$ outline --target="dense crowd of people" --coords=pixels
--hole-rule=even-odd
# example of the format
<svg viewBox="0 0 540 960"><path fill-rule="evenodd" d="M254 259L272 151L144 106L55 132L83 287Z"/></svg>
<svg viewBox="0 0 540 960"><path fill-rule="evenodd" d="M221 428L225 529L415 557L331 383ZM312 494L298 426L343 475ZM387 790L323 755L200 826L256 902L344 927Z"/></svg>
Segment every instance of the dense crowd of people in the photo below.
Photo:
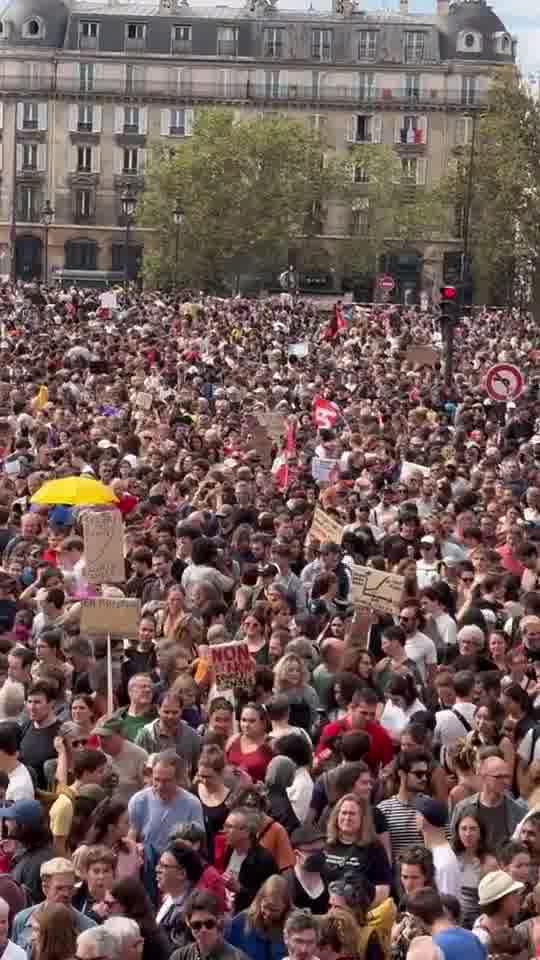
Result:
<svg viewBox="0 0 540 960"><path fill-rule="evenodd" d="M0 953L2 960L330 960L528 960L540 950L540 425L537 419L539 337L530 315L484 309L462 318L456 331L453 384L445 387L437 313L391 306L337 306L325 315L314 304L286 295L265 301L125 291L103 301L95 291L5 287L1 290L0 457ZM112 493L123 524L124 582L89 583L83 532L85 508L68 502L40 505L31 499L50 480L76 476L96 478ZM81 629L86 600L98 597L140 600L137 635L111 639ZM355 566L391 573L403 589L395 608L359 604L352 579ZM516 402L492 403L485 389L485 372L498 360L519 365L526 387ZM211 648L231 643L247 648L249 669L224 686ZM312 522L317 508L340 534L332 541Z"/></svg>

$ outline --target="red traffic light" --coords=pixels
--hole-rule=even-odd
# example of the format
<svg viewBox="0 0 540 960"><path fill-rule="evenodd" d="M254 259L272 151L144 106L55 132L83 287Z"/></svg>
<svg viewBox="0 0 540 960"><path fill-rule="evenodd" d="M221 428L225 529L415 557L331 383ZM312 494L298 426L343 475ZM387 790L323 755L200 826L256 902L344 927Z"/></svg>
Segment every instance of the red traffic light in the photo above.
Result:
<svg viewBox="0 0 540 960"><path fill-rule="evenodd" d="M441 299L446 300L457 300L457 291L455 287L451 286L442 286L440 290Z"/></svg>

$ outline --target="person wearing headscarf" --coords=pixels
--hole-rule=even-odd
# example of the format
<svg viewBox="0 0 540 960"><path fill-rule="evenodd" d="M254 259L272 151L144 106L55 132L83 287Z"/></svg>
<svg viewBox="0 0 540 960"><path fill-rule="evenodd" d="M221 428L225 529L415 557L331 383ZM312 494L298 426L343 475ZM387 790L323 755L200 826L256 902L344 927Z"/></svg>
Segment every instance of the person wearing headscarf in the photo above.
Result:
<svg viewBox="0 0 540 960"><path fill-rule="evenodd" d="M265 784L267 789L268 811L272 818L282 824L289 834L298 827L300 823L293 809L286 790L292 786L296 771L296 764L286 756L277 756L270 763L265 774Z"/></svg>

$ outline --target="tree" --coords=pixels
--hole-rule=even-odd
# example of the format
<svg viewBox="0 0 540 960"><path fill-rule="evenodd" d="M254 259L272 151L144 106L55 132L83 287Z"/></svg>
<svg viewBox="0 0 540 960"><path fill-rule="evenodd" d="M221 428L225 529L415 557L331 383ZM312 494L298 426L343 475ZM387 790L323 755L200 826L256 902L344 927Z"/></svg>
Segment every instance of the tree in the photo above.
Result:
<svg viewBox="0 0 540 960"><path fill-rule="evenodd" d="M154 228L144 267L146 278L154 284L172 284L176 280L210 289L228 286L238 275L283 270L287 264L289 251L299 236L319 233L327 199L343 187L343 165L331 158L326 163L319 135L300 122L276 115L263 119L234 121L232 110L208 109L197 114L193 136L175 148L154 149L146 179L147 184L140 206L139 223ZM175 230L172 213L178 200L184 211L180 245L181 255L180 278L175 278Z"/></svg>
<svg viewBox="0 0 540 960"><path fill-rule="evenodd" d="M462 152L449 179L449 194L464 215L462 235L468 232L468 241L476 287L483 300L502 286L506 287L510 299L517 295L519 286L538 304L540 295L540 104L534 101L513 69L504 69L495 79L490 89L487 110L483 116L473 118L471 143Z"/></svg>

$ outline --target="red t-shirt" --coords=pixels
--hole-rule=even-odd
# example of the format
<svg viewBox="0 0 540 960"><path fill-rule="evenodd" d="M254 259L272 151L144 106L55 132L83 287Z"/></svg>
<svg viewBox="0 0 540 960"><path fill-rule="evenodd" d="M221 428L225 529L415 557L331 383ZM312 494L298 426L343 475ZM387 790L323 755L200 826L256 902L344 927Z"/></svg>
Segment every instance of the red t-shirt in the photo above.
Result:
<svg viewBox="0 0 540 960"><path fill-rule="evenodd" d="M273 757L273 754L269 747L264 744L258 747L255 751L247 753L242 752L240 737L237 737L231 744L226 753L226 760L227 764L238 767L249 775L253 781L264 782L266 770Z"/></svg>
<svg viewBox="0 0 540 960"><path fill-rule="evenodd" d="M384 767L392 761L394 756L394 747L390 736L380 724L371 721L367 721L362 731L370 736L371 744L370 749L364 760L375 773L380 767ZM330 747L332 741L338 736L351 730L351 721L349 716L331 723L324 726L320 740L315 752L317 756Z"/></svg>

